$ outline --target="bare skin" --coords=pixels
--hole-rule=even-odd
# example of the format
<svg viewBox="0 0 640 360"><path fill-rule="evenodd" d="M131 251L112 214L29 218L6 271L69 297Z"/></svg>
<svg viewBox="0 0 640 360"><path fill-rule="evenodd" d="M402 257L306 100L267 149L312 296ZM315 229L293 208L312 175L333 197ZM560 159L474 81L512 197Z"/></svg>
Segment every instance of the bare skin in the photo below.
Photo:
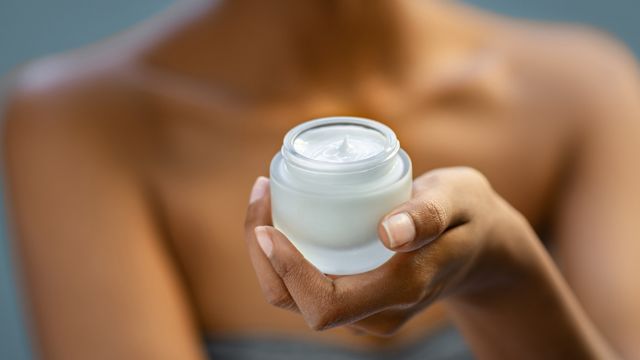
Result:
<svg viewBox="0 0 640 360"><path fill-rule="evenodd" d="M201 359L201 333L241 334L258 331L287 334L358 346L386 346L413 340L447 322L448 314L473 324L496 322L504 303L484 297L480 310L448 303L447 313L438 302L420 311L392 337L358 336L345 326L322 332L311 331L302 316L270 306L264 299L246 250L243 227L249 190L256 177L265 173L288 128L307 119L336 114L364 116L381 120L394 129L413 161L415 175L441 167L465 165L477 169L516 214L522 214L529 224L544 233L557 264L545 260L537 272L557 305L570 316L552 317L544 306L535 307L537 319L551 319L522 333L508 327L499 329L501 338L527 336L545 343L542 329L553 329L570 339L574 353L597 357L610 350L627 357L639 357L637 335L640 331L639 243L640 177L636 154L640 153L640 90L635 62L622 48L602 36L578 29L520 23L448 3L396 1L273 1L234 0L174 9L167 15L100 45L34 63L15 77L4 116L3 153L12 223L20 252L37 340L42 357L54 359L114 358ZM470 325L462 328L477 355L494 354L501 349L490 341L472 341L488 333ZM531 293L514 296L507 304L531 303ZM533 316L514 306L513 317ZM548 257L541 247L535 247L536 258ZM522 241L539 245L538 238Z"/></svg>
<svg viewBox="0 0 640 360"><path fill-rule="evenodd" d="M443 168L426 173L415 180L412 199L393 210L383 218L378 232L385 246L397 252L387 263L367 273L347 276L326 276L306 261L284 235L270 225L270 202L267 178L259 178L254 186L246 223L246 237L255 270L266 298L273 305L300 313L312 329L321 330L344 326L378 335L392 335L409 319L438 300L444 301L457 326L462 331L477 357L489 359L504 358L614 358L614 354L582 310L525 219L492 190L486 178L479 172L469 168ZM393 222L389 219L399 216L405 220ZM533 310L544 305L544 312Z"/></svg>

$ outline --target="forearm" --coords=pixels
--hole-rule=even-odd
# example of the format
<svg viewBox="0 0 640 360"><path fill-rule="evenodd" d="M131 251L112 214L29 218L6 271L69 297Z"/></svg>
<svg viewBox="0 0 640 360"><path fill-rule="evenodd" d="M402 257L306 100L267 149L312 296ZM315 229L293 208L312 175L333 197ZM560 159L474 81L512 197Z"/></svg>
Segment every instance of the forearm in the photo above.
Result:
<svg viewBox="0 0 640 360"><path fill-rule="evenodd" d="M611 358L615 357L595 327L587 317L545 249L532 231L523 231L521 239L505 247L506 256L511 260L508 268L504 268L505 276L491 285L482 286L480 289L449 297L445 302L455 322L478 357L494 359L499 358L598 358ZM495 266L495 264L478 264L478 267ZM482 259L478 261L492 262Z"/></svg>

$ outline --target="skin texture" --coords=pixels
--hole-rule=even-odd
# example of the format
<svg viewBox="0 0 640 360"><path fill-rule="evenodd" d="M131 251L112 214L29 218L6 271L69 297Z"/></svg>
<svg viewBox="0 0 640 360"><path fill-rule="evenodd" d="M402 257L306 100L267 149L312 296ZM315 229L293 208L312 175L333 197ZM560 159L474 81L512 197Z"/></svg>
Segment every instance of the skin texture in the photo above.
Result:
<svg viewBox="0 0 640 360"><path fill-rule="evenodd" d="M451 3L408 1L271 1L235 0L176 6L154 20L101 44L35 62L13 75L3 115L2 150L12 230L20 257L36 343L44 359L122 358L141 359L201 359L201 333L241 334L263 332L364 347L385 347L415 340L453 318L479 356L503 357L515 350L498 346L511 343L524 354L539 355L537 344L553 344L558 338L567 339L558 357L568 354L597 357L609 349L629 358L639 357L640 289L637 283L640 228L640 172L636 161L640 148L640 89L635 61L619 44L586 29L512 21ZM480 221L494 226L507 252L486 262L521 270L527 280L514 287L483 286L483 281L457 280L446 286L453 295L463 282L480 288L454 296L445 291L405 316L412 318L398 330L400 316L357 324L342 316L336 324L349 324L374 333L396 332L392 337L359 336L346 326L320 332L310 330L303 316L271 306L265 300L247 252L242 229L251 183L265 173L287 130L301 121L328 115L366 116L383 121L394 130L413 161L415 174L462 164L476 169L504 203L506 221ZM460 236L462 245L440 260L460 259L471 264L467 244L486 241ZM496 268L469 265L463 277L480 276ZM440 238L416 250L454 246ZM555 263L530 228L542 233ZM478 201L474 208L491 213L490 202ZM322 320L311 327L326 328ZM249 246L254 260L256 247Z"/></svg>
<svg viewBox="0 0 640 360"><path fill-rule="evenodd" d="M255 270L267 299L273 305L300 313L312 329L322 330L344 325L376 335L392 335L407 320L437 300L445 300L458 327L464 332L476 355L481 358L612 358L613 354L585 315L525 220L490 188L488 181L477 171L467 168L445 168L429 172L415 180L412 199L394 210L382 220L379 232L384 245L398 253L383 266L363 274L335 277L325 276L307 262L282 233L270 226L270 201L265 178L258 179L253 192L263 194L250 203L246 223L246 237ZM395 214L407 214L411 220L405 227L415 230L410 242L397 247L391 245L390 239L398 233L386 221ZM545 304L545 316L530 310L541 303Z"/></svg>

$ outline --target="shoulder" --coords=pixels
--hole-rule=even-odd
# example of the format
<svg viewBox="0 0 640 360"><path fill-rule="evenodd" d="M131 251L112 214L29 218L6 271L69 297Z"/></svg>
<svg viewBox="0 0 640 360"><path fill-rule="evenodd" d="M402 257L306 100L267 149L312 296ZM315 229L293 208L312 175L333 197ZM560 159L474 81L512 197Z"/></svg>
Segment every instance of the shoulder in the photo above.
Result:
<svg viewBox="0 0 640 360"><path fill-rule="evenodd" d="M527 103L552 104L570 113L579 110L588 112L613 101L631 101L638 98L639 75L637 62L630 50L622 43L605 32L590 26L518 19L481 10L468 5L448 3L446 14L454 14L449 17L454 27L463 28L480 46L497 55L505 65L513 85L519 92L528 96Z"/></svg>
<svg viewBox="0 0 640 360"><path fill-rule="evenodd" d="M612 139L632 136L637 139L640 122L640 76L636 59L624 44L604 32L589 28L573 26L560 26L545 31L546 45L540 45L541 53L538 57L545 57L548 64L544 69L553 68L542 75L547 79L550 89L558 89L554 94L567 112L567 117L574 121L575 129L587 138L583 139L588 142L607 135Z"/></svg>
<svg viewBox="0 0 640 360"><path fill-rule="evenodd" d="M457 5L454 9L458 11L460 15L456 21L465 20L471 30L483 37L487 38L485 42L494 45L507 52L514 55L521 55L532 62L550 63L564 69L566 65L570 65L573 71L588 77L598 76L603 72L615 72L622 75L635 71L636 62L632 53L623 43L607 32L598 28L587 25L568 23L532 20L514 18L485 11L466 6Z"/></svg>
<svg viewBox="0 0 640 360"><path fill-rule="evenodd" d="M25 149L74 144L81 146L83 150L115 148L118 139L140 127L135 121L137 114L141 112L143 101L136 101L140 96L139 91L126 80L127 64L103 57L100 51L96 52L82 50L74 52L50 57L34 61L15 70L2 80L2 89L0 103L0 133L3 150L13 153L19 153Z"/></svg>
<svg viewBox="0 0 640 360"><path fill-rule="evenodd" d="M567 71L567 78L574 81L579 88L574 91L580 95L580 104L602 120L606 121L616 114L621 114L616 118L636 117L640 116L638 112L640 104L640 75L636 58L626 46L614 38L605 33L590 29L576 29L566 30L564 35L571 46L567 45L564 55L565 59L572 57L573 62L565 61L567 65L563 68L573 68Z"/></svg>
<svg viewBox="0 0 640 360"><path fill-rule="evenodd" d="M519 22L511 21L507 25L500 28L496 36L503 45L515 69L520 69L526 85L530 84L553 97L576 115L584 119L602 115L602 111L610 111L613 106L623 108L636 105L640 98L640 80L637 61L629 49L622 43L605 32L585 26L530 22Z"/></svg>
<svg viewBox="0 0 640 360"><path fill-rule="evenodd" d="M97 122L102 109L114 106L118 102L124 104L123 100L134 94L135 88L126 81L128 68L127 62L119 62L103 57L102 51L91 51L81 50L36 60L16 69L2 80L4 109L3 113L17 111L34 115L39 114L46 114L48 118L65 111L66 116L84 113L89 110L95 110L94 118ZM70 121L74 116L67 117Z"/></svg>

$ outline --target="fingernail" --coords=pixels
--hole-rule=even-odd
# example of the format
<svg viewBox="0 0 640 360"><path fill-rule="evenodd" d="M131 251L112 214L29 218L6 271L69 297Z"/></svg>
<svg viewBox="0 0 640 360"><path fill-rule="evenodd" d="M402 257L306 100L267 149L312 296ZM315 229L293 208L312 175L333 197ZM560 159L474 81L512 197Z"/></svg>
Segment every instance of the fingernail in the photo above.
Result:
<svg viewBox="0 0 640 360"><path fill-rule="evenodd" d="M390 217L383 222L383 226L387 235L391 248L397 248L413 240L416 234L415 230L415 226L411 217L408 213L405 212L397 214Z"/></svg>
<svg viewBox="0 0 640 360"><path fill-rule="evenodd" d="M273 251L273 243L271 239L270 235L266 228L262 226L259 226L254 229L257 241L260 247L266 256L270 257Z"/></svg>
<svg viewBox="0 0 640 360"><path fill-rule="evenodd" d="M261 176L256 179L251 192L250 199L249 203L252 203L260 199L265 196L268 186L269 181L266 177L262 176Z"/></svg>

